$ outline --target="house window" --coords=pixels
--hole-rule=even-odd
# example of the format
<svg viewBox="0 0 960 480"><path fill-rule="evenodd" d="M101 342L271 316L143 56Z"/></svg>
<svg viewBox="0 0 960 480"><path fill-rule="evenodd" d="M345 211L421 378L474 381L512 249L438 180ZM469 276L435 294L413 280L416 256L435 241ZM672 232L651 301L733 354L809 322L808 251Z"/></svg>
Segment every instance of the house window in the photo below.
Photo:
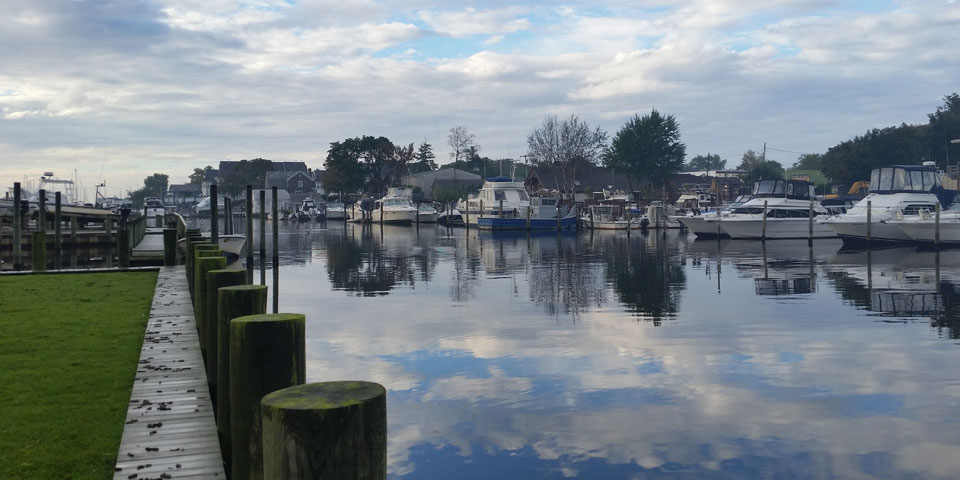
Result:
<svg viewBox="0 0 960 480"><path fill-rule="evenodd" d="M298 187L302 188L303 186L303 181L301 180L302 181L298 181Z"/></svg>

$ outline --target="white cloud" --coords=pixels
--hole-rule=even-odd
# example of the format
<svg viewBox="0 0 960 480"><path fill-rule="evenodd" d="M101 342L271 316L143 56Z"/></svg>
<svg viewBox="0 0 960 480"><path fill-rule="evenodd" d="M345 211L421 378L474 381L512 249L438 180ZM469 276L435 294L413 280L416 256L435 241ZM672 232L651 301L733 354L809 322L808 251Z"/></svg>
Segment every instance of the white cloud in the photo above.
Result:
<svg viewBox="0 0 960 480"><path fill-rule="evenodd" d="M457 37L481 34L498 34L511 33L531 28L528 20L519 17L527 12L526 8L512 7L499 9L481 10L469 7L461 11L436 11L426 10L419 12L419 18L435 31L442 34Z"/></svg>

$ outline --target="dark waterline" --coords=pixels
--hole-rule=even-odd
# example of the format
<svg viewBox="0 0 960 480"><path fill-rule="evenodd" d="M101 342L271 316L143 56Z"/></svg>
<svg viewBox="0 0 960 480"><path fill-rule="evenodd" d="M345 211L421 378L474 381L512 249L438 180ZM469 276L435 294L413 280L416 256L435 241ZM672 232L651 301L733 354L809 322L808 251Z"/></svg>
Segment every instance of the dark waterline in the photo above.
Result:
<svg viewBox="0 0 960 480"><path fill-rule="evenodd" d="M960 251L940 252L923 252L911 247L847 253L834 241L805 242L699 241L677 232L627 236L623 233L503 235L430 226L373 228L333 223L280 226L280 310L307 314L308 380L366 379L383 383L388 389L390 478L902 478L957 478L960 468L953 455L960 443L960 385L952 368L960 358L957 347Z"/></svg>

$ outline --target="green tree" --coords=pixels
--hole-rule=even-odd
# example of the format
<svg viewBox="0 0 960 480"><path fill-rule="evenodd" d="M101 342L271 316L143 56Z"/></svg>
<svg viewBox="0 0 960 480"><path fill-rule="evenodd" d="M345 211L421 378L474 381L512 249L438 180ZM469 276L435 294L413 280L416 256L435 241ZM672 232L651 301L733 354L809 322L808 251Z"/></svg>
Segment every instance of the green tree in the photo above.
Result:
<svg viewBox="0 0 960 480"><path fill-rule="evenodd" d="M415 155L416 162L414 162L411 169L412 173L437 170L438 167L435 161L436 158L431 145L425 141L421 143L416 152Z"/></svg>
<svg viewBox="0 0 960 480"><path fill-rule="evenodd" d="M214 170L212 166L208 165L203 168L194 168L193 173L189 175L189 183L196 185L201 185L206 177L208 173Z"/></svg>
<svg viewBox="0 0 960 480"><path fill-rule="evenodd" d="M721 170L725 168L726 164L726 160L721 159L720 155L707 153L706 155L697 155L690 160L687 166L687 171L698 171Z"/></svg>
<svg viewBox="0 0 960 480"><path fill-rule="evenodd" d="M252 185L256 187L260 187L265 185L265 181L266 173L273 170L273 161L261 158L256 158L251 160L242 160L238 162L232 173L228 176L221 178L218 190L221 193L232 196L236 196L245 191L246 185Z"/></svg>
<svg viewBox="0 0 960 480"><path fill-rule="evenodd" d="M360 138L353 138L338 142L331 142L324 165L326 170L323 181L325 189L329 192L354 193L362 190L365 178L363 168L360 162L362 150Z"/></svg>
<svg viewBox="0 0 960 480"><path fill-rule="evenodd" d="M682 170L686 146L680 140L680 132L678 123L673 115L663 116L654 108L651 113L642 117L636 115L623 126L614 137L606 163L608 167L614 168L625 173L633 180L638 181L645 179L654 185L665 187L671 176Z"/></svg>
<svg viewBox="0 0 960 480"><path fill-rule="evenodd" d="M793 164L792 169L805 170L813 170L820 171L822 167L823 155L821 154L803 154L799 156L797 161Z"/></svg>
<svg viewBox="0 0 960 480"><path fill-rule="evenodd" d="M785 171L780 163L772 160L766 160L763 156L752 150L747 150L742 157L738 170L748 172L741 178L745 183L749 184L753 181L764 179L781 179L785 178Z"/></svg>
<svg viewBox="0 0 960 480"><path fill-rule="evenodd" d="M128 191L128 197L134 207L138 208L142 207L145 199L149 197L158 197L162 198L167 191L169 178L167 174L156 173L144 179L144 186L132 192Z"/></svg>
<svg viewBox="0 0 960 480"><path fill-rule="evenodd" d="M944 103L936 109L934 113L928 114L928 123L925 135L930 154L937 164L941 166L960 163L960 147L950 144L951 140L960 138L960 96L956 93L944 97Z"/></svg>
<svg viewBox="0 0 960 480"><path fill-rule="evenodd" d="M565 192L573 194L575 190L577 170L590 165L594 165L602 158L606 151L607 133L598 127L592 127L575 114L561 120L555 115L546 117L541 126L535 129L527 138L528 148L526 156L536 167L545 167L554 171Z"/></svg>

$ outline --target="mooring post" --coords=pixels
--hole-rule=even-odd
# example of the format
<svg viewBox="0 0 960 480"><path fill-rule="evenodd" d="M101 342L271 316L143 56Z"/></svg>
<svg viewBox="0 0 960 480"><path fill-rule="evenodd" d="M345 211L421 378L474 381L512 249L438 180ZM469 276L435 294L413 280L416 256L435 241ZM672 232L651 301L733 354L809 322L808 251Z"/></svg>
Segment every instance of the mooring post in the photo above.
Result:
<svg viewBox="0 0 960 480"><path fill-rule="evenodd" d="M224 223L223 232L226 236L232 234L232 203L231 198L225 195L224 198Z"/></svg>
<svg viewBox="0 0 960 480"><path fill-rule="evenodd" d="M528 205L526 209L525 219L526 221L526 229L530 231L531 225L531 207Z"/></svg>
<svg viewBox="0 0 960 480"><path fill-rule="evenodd" d="M266 192L262 188L259 192L260 222L260 240L259 244L260 252L260 284L265 286L266 282L266 219L267 215L266 206ZM272 221L275 222L278 220L274 217Z"/></svg>
<svg viewBox="0 0 960 480"><path fill-rule="evenodd" d="M164 257L164 266L175 266L177 263L177 228L164 228L163 231Z"/></svg>
<svg viewBox="0 0 960 480"><path fill-rule="evenodd" d="M813 242L813 230L814 208L814 200L812 196L809 200L808 215L808 246L812 246Z"/></svg>
<svg viewBox="0 0 960 480"><path fill-rule="evenodd" d="M246 185L246 228L245 233L247 254L246 258L247 284L253 284L253 250L254 246L253 227L253 205L254 201L252 185Z"/></svg>
<svg viewBox="0 0 960 480"><path fill-rule="evenodd" d="M213 183L210 187L210 204L211 224L210 238L212 243L218 243L219 233L219 217L218 194L218 185Z"/></svg>
<svg viewBox="0 0 960 480"><path fill-rule="evenodd" d="M498 218L503 218L503 199L500 199L499 201L498 212Z"/></svg>
<svg viewBox="0 0 960 480"><path fill-rule="evenodd" d="M263 477L268 479L293 478L336 478L385 479L387 474L387 408L385 387L376 383L357 381L335 381L294 386L268 394L261 401L263 460Z"/></svg>
<svg viewBox="0 0 960 480"><path fill-rule="evenodd" d="M55 207L54 220L55 224L54 231L54 245L55 259L54 264L56 270L60 270L62 266L62 227L61 223L62 219L62 194L58 190L55 194Z"/></svg>
<svg viewBox="0 0 960 480"><path fill-rule="evenodd" d="M559 201L558 200L556 207L557 228L558 232L561 230L561 210Z"/></svg>
<svg viewBox="0 0 960 480"><path fill-rule="evenodd" d="M278 230L280 224L274 219L272 226L272 264L274 272L274 279L278 278L279 264L279 235ZM278 190L275 185L272 189L273 213L275 219L277 218L278 214ZM278 287L277 282L274 282L273 295L273 312L274 314L278 313Z"/></svg>
<svg viewBox="0 0 960 480"><path fill-rule="evenodd" d="M75 248L79 245L78 236L78 225L79 221L77 215L70 216L70 229L71 243Z"/></svg>
<svg viewBox="0 0 960 480"><path fill-rule="evenodd" d="M13 229L13 237L12 241L14 270L22 268L23 261L22 254L22 228L23 224L22 207L22 194L20 182L15 182L14 187Z"/></svg>
<svg viewBox="0 0 960 480"><path fill-rule="evenodd" d="M44 189L40 189L38 192L38 216L36 224L36 231L46 231L47 227L47 223L46 219L47 215L46 206L46 193Z"/></svg>
<svg viewBox="0 0 960 480"><path fill-rule="evenodd" d="M202 237L193 237L187 245L187 254L185 260L185 266L189 292L192 300L194 298L195 292L195 263L198 251L215 250L219 250L218 246L208 242Z"/></svg>
<svg viewBox="0 0 960 480"><path fill-rule="evenodd" d="M263 463L261 427L261 399L269 393L305 382L305 316L301 314L286 313L245 316L230 321L230 420L232 455L231 480L263 480Z"/></svg>
<svg viewBox="0 0 960 480"><path fill-rule="evenodd" d="M216 402L218 389L218 368L219 354L218 350L219 344L219 288L244 285L246 281L246 271L237 269L218 269L207 271L206 276L205 312L204 316L206 320L205 325L206 330L205 339L207 355L206 360L206 373L212 401L215 412L218 407Z"/></svg>
<svg viewBox="0 0 960 480"><path fill-rule="evenodd" d="M31 233L32 270L36 272L41 272L46 271L46 231L36 231Z"/></svg>
<svg viewBox="0 0 960 480"><path fill-rule="evenodd" d="M218 333L217 364L216 421L224 463L230 470L232 450L230 446L231 435L230 422L230 385L229 381L230 353L230 340L229 333L230 321L236 318L244 316L265 314L268 292L268 288L264 285L240 285L221 288L218 293Z"/></svg>
<svg viewBox="0 0 960 480"><path fill-rule="evenodd" d="M866 238L866 244L868 248L871 246L872 238L872 200L868 200L867 205L867 215Z"/></svg>
<svg viewBox="0 0 960 480"><path fill-rule="evenodd" d="M768 210L768 201L764 200L762 215L762 220L761 241L765 243L766 237L767 216Z"/></svg>
<svg viewBox="0 0 960 480"><path fill-rule="evenodd" d="M118 266L121 268L129 268L130 248L130 234L131 232L127 225L122 225L117 232L117 243Z"/></svg>
<svg viewBox="0 0 960 480"><path fill-rule="evenodd" d="M205 359L209 362L207 347L209 327L208 325L207 310L208 303L207 298L207 272L226 268L226 260L218 250L202 250L197 252L197 257L195 260L195 281L194 310L200 347Z"/></svg>
<svg viewBox="0 0 960 480"><path fill-rule="evenodd" d="M111 242L114 240L111 238L113 235L113 219L109 217L104 219L104 228L107 239L107 242Z"/></svg>
<svg viewBox="0 0 960 480"><path fill-rule="evenodd" d="M941 210L941 206L939 202L935 206L935 230L934 243L937 248L939 248L940 240L940 226Z"/></svg>

